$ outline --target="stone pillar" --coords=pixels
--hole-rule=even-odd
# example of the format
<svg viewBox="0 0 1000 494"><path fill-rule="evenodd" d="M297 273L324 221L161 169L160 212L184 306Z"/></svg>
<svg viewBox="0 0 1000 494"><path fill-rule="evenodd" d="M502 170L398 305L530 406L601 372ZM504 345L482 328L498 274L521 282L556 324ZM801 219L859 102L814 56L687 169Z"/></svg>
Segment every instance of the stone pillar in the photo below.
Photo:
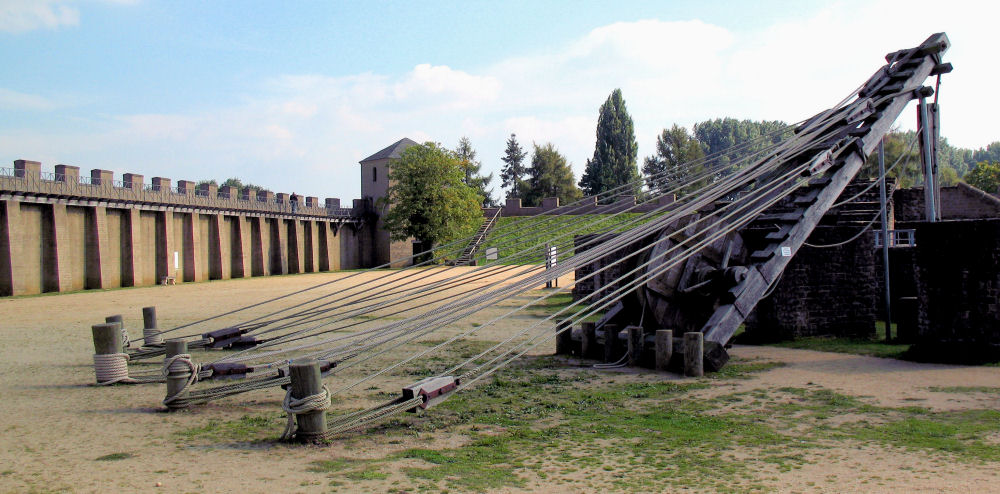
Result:
<svg viewBox="0 0 1000 494"><path fill-rule="evenodd" d="M303 234L303 226L302 221L292 218L288 224L288 272L298 274L304 271L304 257L305 250Z"/></svg>
<svg viewBox="0 0 1000 494"><path fill-rule="evenodd" d="M247 257L249 250L246 246L249 236L247 230L247 218L243 215L239 215L233 218L232 240L231 263L231 278L241 278L248 277L250 264Z"/></svg>
<svg viewBox="0 0 1000 494"><path fill-rule="evenodd" d="M209 233L208 264L209 279L216 280L223 279L223 255L222 257L223 250L221 228L226 224L222 214L214 214L209 216Z"/></svg>
<svg viewBox="0 0 1000 494"><path fill-rule="evenodd" d="M265 230L267 224L259 217L253 217L249 219L250 226L251 258L251 276L263 276L269 274L270 264L268 259L265 259L265 255L263 247L263 241L264 235L269 235Z"/></svg>
<svg viewBox="0 0 1000 494"><path fill-rule="evenodd" d="M219 188L218 195L218 199L231 200L235 200L239 199L238 194L238 189L233 186L223 186Z"/></svg>
<svg viewBox="0 0 1000 494"><path fill-rule="evenodd" d="M24 178L32 182L36 182L40 179L41 163L37 161L26 160L20 159L22 160L15 160L14 163L15 176L19 178Z"/></svg>
<svg viewBox="0 0 1000 494"><path fill-rule="evenodd" d="M113 187L113 172L108 170L96 169L91 169L91 183L94 185L98 185L106 187Z"/></svg>
<svg viewBox="0 0 1000 494"><path fill-rule="evenodd" d="M272 267L272 271L270 274L289 274L289 248L288 227L281 218L273 218L271 221L271 229L274 234L271 239L272 245L272 253L277 256L278 264L276 267ZM275 268L279 273L274 273Z"/></svg>
<svg viewBox="0 0 1000 494"><path fill-rule="evenodd" d="M143 175L134 174L130 173L124 173L123 176L123 183L125 188L133 190L140 193L143 189L143 185L144 179Z"/></svg>
<svg viewBox="0 0 1000 494"><path fill-rule="evenodd" d="M23 222L20 210L20 204L12 200L2 200L0 204L2 216L0 216L0 295L20 295L26 293L25 284L24 267L17 262L22 256L21 252L25 245Z"/></svg>
<svg viewBox="0 0 1000 494"><path fill-rule="evenodd" d="M320 271L332 271L330 253L330 242L329 223L325 221L319 221L315 223L317 228L316 234L318 263L316 268Z"/></svg>
<svg viewBox="0 0 1000 494"><path fill-rule="evenodd" d="M98 206L90 209L87 219L87 237L86 284L86 288L104 288L110 280L110 260L107 253L108 238L107 223L107 213L105 207Z"/></svg>
<svg viewBox="0 0 1000 494"><path fill-rule="evenodd" d="M184 267L184 273L183 277L184 281L198 281L197 277L205 267L200 265L197 253L201 240L200 230L197 225L198 219L198 214L193 212L185 215L183 224L184 246L183 244Z"/></svg>
<svg viewBox="0 0 1000 494"><path fill-rule="evenodd" d="M54 255L51 268L52 286L56 291L70 291L72 282L71 262L68 251L69 238L67 208L66 204L52 204L52 238L53 244L51 248Z"/></svg>
<svg viewBox="0 0 1000 494"><path fill-rule="evenodd" d="M318 198L313 196L310 196L305 198L305 206L308 207L313 208L318 207Z"/></svg>
<svg viewBox="0 0 1000 494"><path fill-rule="evenodd" d="M153 177L151 181L153 190L158 192L169 193L171 188L171 179L167 178L159 177Z"/></svg>
<svg viewBox="0 0 1000 494"><path fill-rule="evenodd" d="M196 183L191 181L183 180L179 180L177 184L177 193L188 196L193 196L195 193L195 189Z"/></svg>
<svg viewBox="0 0 1000 494"><path fill-rule="evenodd" d="M134 208L126 209L125 221L122 227L125 240L122 251L122 268L123 286L138 286L142 284L143 276L142 239L139 210Z"/></svg>
<svg viewBox="0 0 1000 494"><path fill-rule="evenodd" d="M306 261L307 272L316 272L320 271L320 254L319 250L320 236L320 222L314 221L308 221L307 225L309 229L307 246L308 250L306 258L307 262Z"/></svg>
<svg viewBox="0 0 1000 494"><path fill-rule="evenodd" d="M164 211L159 214L157 226L157 242L161 245L158 245L156 251L158 255L156 264L157 276L160 278L167 276L177 276L177 267L174 262L174 257L173 253L176 246L173 236L173 211Z"/></svg>
<svg viewBox="0 0 1000 494"><path fill-rule="evenodd" d="M340 200L339 198L325 198L325 206L327 210L338 209L341 207Z"/></svg>
<svg viewBox="0 0 1000 494"><path fill-rule="evenodd" d="M55 165L56 180L62 182L69 184L79 184L79 167L61 164Z"/></svg>

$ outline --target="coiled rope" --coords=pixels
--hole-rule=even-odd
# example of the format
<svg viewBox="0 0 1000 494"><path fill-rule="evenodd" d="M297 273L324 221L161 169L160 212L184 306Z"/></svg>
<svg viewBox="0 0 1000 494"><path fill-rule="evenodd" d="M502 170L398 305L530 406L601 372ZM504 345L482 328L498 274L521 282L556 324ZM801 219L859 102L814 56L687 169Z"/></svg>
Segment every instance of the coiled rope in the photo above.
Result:
<svg viewBox="0 0 1000 494"><path fill-rule="evenodd" d="M292 397L292 389L289 388L282 403L282 408L287 414L288 420L285 429L280 438L283 441L289 441L296 435L296 416L302 414L314 411L320 411L329 409L331 404L330 394L328 388L324 385L319 393L299 398Z"/></svg>
<svg viewBox="0 0 1000 494"><path fill-rule="evenodd" d="M191 359L191 355L186 353L172 356L165 359L162 371L162 376L167 379L171 373L187 373L186 383L174 394L166 397L162 402L165 406L179 400L186 399L181 396L187 388L198 381L201 370L200 364L194 363Z"/></svg>

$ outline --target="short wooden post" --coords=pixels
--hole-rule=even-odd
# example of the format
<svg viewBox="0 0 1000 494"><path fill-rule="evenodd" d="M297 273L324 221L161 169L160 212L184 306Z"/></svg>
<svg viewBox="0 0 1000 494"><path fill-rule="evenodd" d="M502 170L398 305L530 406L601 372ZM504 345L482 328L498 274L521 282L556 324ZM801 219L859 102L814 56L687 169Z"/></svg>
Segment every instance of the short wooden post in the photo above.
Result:
<svg viewBox="0 0 1000 494"><path fill-rule="evenodd" d="M628 326L626 329L628 336L627 344L628 352L628 365L634 367L639 365L642 356L643 348L643 342L644 332L642 326Z"/></svg>
<svg viewBox="0 0 1000 494"><path fill-rule="evenodd" d="M100 324L92 325L92 331L95 353L102 355L118 354L122 352L120 332L118 323L102 323ZM97 360L95 357L95 376L97 379L97 383L101 384L102 382L100 374L97 369Z"/></svg>
<svg viewBox="0 0 1000 494"><path fill-rule="evenodd" d="M700 377L704 375L703 366L703 361L704 335L700 332L687 332L684 336L684 372L685 376L694 377Z"/></svg>
<svg viewBox="0 0 1000 494"><path fill-rule="evenodd" d="M106 316L106 323L117 323L119 331L119 339L121 351L123 352L127 351L128 346L126 342L128 341L127 331L124 326L123 319L122 315L118 314L119 315Z"/></svg>
<svg viewBox="0 0 1000 494"><path fill-rule="evenodd" d="M163 340L159 333L157 322L156 310L155 305L151 307L145 307L142 309L143 319L143 334L144 344L148 346L159 346L164 344Z"/></svg>
<svg viewBox="0 0 1000 494"><path fill-rule="evenodd" d="M165 396L170 397L179 394L176 399L167 404L168 411L173 411L185 409L189 406L188 401L189 391L185 388L190 376L190 370L187 366L177 365L172 365L167 375L166 380L167 391ZM165 356L168 359L174 356L188 353L187 342L181 339L171 339L166 341Z"/></svg>
<svg viewBox="0 0 1000 494"><path fill-rule="evenodd" d="M318 394L322 392L322 380L319 362L313 359L306 359L298 362L294 362L289 365L291 384L291 394L292 398L300 399L309 396ZM296 415L297 424L296 439L302 442L318 442L324 438L326 431L326 410L313 410Z"/></svg>
<svg viewBox="0 0 1000 494"><path fill-rule="evenodd" d="M605 362L612 363L617 361L619 353L619 342L618 335L620 331L618 325L612 324L606 324L604 327L605 344L604 345L604 358Z"/></svg>
<svg viewBox="0 0 1000 494"><path fill-rule="evenodd" d="M673 354L673 334L672 330L666 329L656 330L655 337L655 369L660 370L667 370L671 358Z"/></svg>
<svg viewBox="0 0 1000 494"><path fill-rule="evenodd" d="M581 356L584 358L589 358L594 359L598 358L598 346L596 334L596 324L593 322L581 322Z"/></svg>
<svg viewBox="0 0 1000 494"><path fill-rule="evenodd" d="M571 320L565 319L557 321L556 329L557 333L556 338L556 355L572 355L572 335Z"/></svg>

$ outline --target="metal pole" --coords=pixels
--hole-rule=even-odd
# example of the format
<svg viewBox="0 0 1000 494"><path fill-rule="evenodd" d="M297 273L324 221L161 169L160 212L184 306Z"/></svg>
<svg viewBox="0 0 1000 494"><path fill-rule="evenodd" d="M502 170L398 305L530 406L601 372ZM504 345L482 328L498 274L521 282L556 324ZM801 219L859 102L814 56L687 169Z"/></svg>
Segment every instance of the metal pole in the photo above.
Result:
<svg viewBox="0 0 1000 494"><path fill-rule="evenodd" d="M936 181L933 166L933 148L931 139L933 130L930 124L929 114L927 106L926 97L921 93L919 100L919 112L921 139L921 154L924 166L924 177L925 213L929 222L937 222L935 189L936 185Z"/></svg>
<svg viewBox="0 0 1000 494"><path fill-rule="evenodd" d="M884 136L878 147L878 156L880 195L881 213L880 212L881 225L882 249L884 272L885 324L885 338L888 343L892 340L891 315L890 268L889 267L889 241L887 215L887 190L885 165L884 156Z"/></svg>

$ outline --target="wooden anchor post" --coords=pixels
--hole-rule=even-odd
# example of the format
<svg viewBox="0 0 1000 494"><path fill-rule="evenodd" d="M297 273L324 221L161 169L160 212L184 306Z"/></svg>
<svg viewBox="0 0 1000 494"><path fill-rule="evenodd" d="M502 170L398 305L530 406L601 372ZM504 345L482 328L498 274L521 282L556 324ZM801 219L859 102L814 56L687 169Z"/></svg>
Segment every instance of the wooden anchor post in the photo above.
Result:
<svg viewBox="0 0 1000 494"><path fill-rule="evenodd" d="M294 362L289 365L291 385L291 398L300 399L321 393L323 388L320 363L313 359L306 359L299 362ZM326 409L316 409L296 414L297 426L295 437L297 441L314 443L324 440L327 431L326 416Z"/></svg>
<svg viewBox="0 0 1000 494"><path fill-rule="evenodd" d="M704 334L701 332L688 332L684 334L684 375L691 377L700 377L704 375L703 365L704 357Z"/></svg>
<svg viewBox="0 0 1000 494"><path fill-rule="evenodd" d="M168 411L175 411L189 408L188 398L189 392L186 388L191 372L189 368L185 365L177 364L172 364L168 370L169 371L166 378L166 385L167 389L166 394L167 398L175 396L177 397L166 404ZM166 341L165 356L165 361L175 356L188 353L187 342L181 339L172 339Z"/></svg>

